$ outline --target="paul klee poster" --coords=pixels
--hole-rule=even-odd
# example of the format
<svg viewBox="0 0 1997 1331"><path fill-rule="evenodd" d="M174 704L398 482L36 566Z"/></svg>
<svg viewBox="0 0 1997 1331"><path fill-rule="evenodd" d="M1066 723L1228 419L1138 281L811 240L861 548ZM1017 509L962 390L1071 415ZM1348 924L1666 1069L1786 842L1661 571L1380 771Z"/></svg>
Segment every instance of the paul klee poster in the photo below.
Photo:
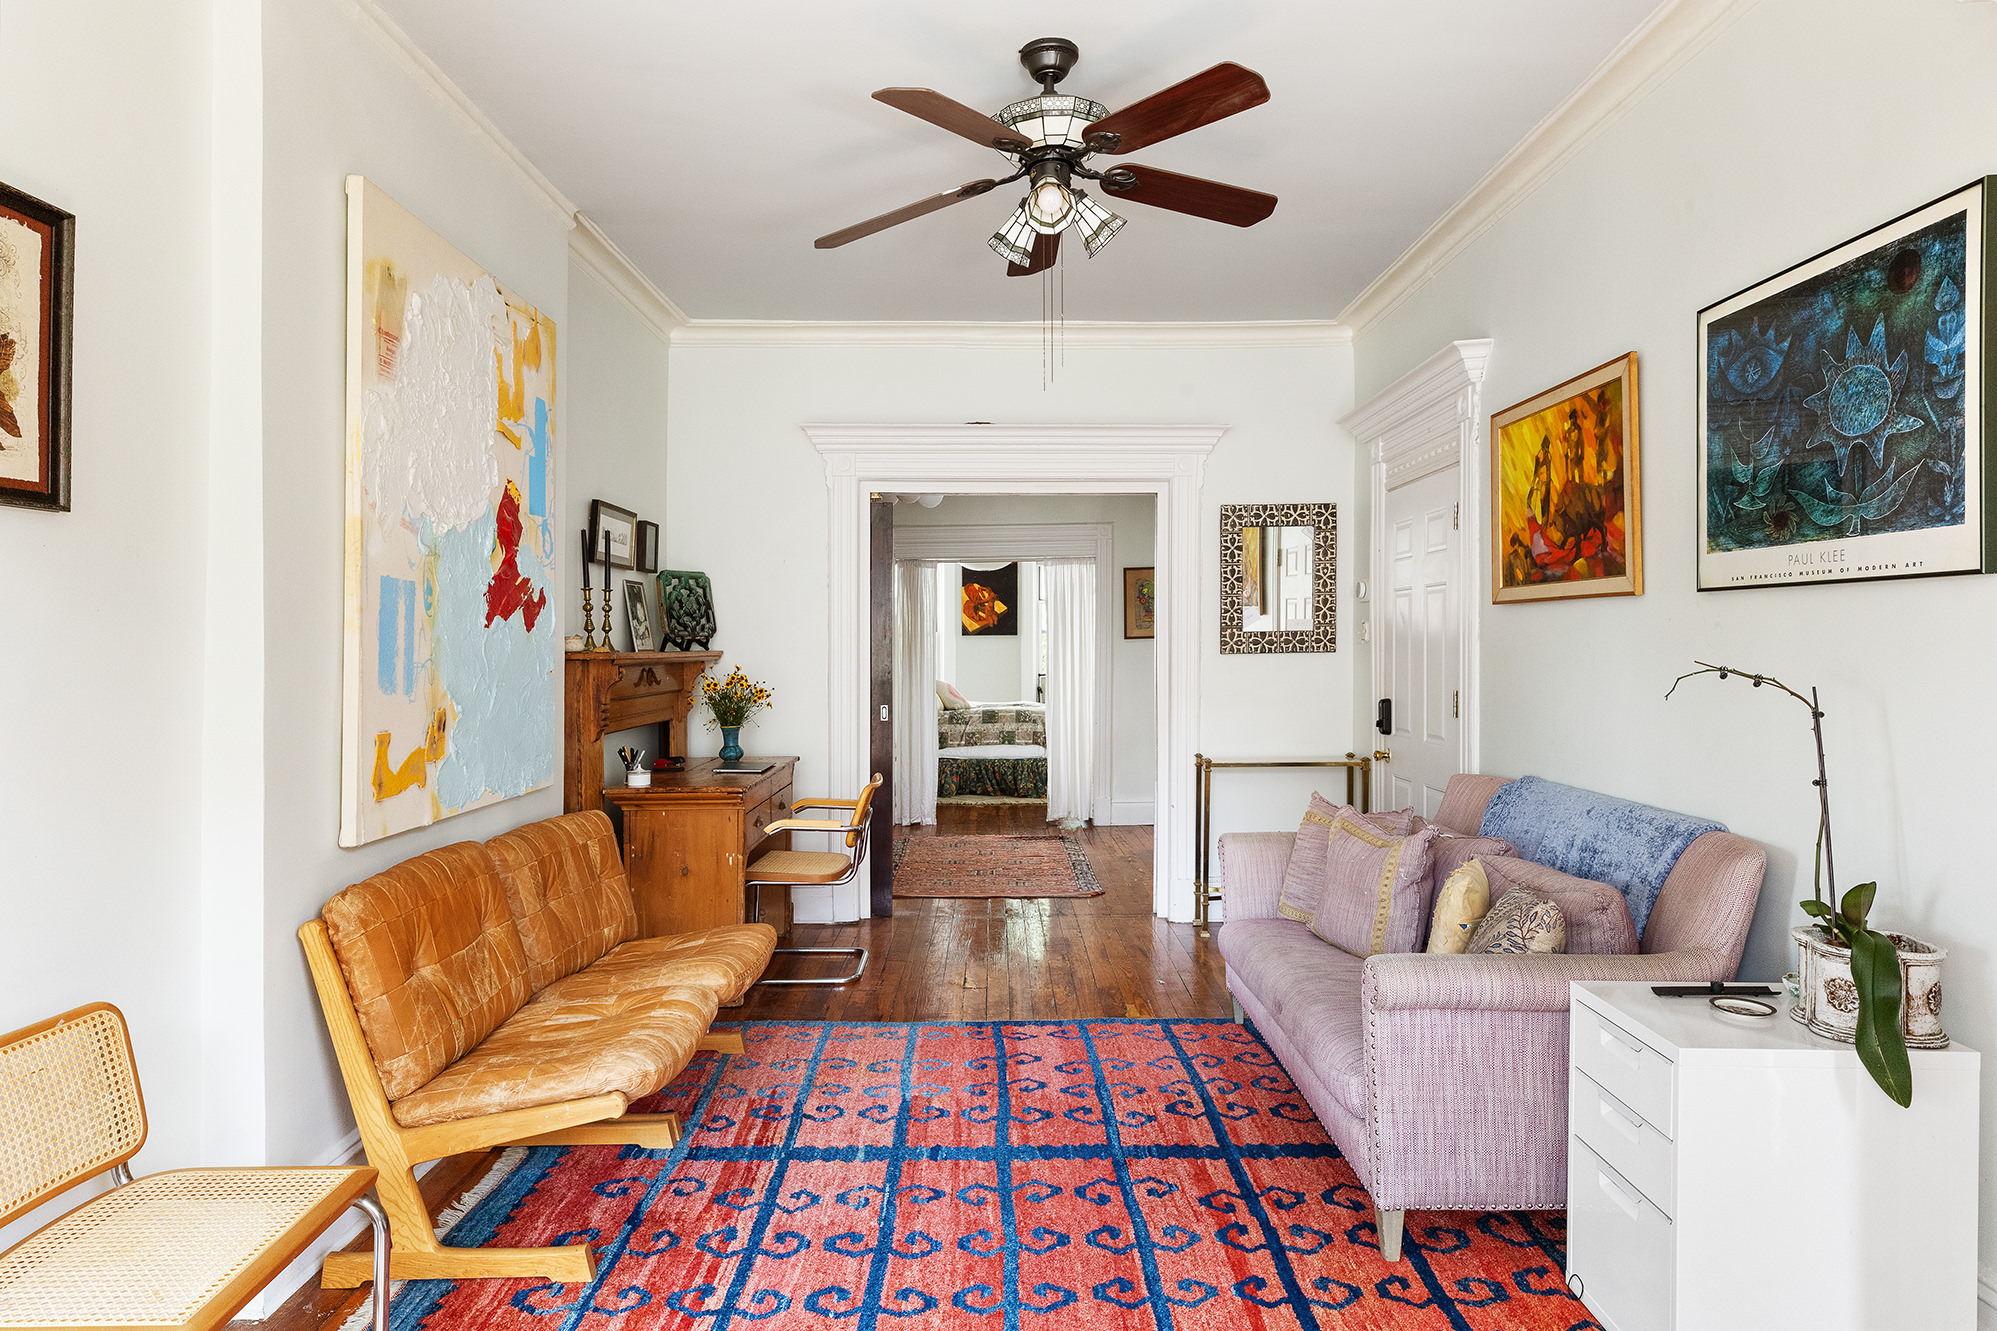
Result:
<svg viewBox="0 0 1997 1331"><path fill-rule="evenodd" d="M354 846L540 788L554 777L558 721L558 634L553 594L555 326L363 178L348 176L347 517L341 845Z"/></svg>
<svg viewBox="0 0 1997 1331"><path fill-rule="evenodd" d="M1990 569L1984 489L1991 479L1981 366L1985 307L1986 185L1981 181L1701 311L1699 588L1703 590L1919 576Z"/></svg>
<svg viewBox="0 0 1997 1331"><path fill-rule="evenodd" d="M1636 358L1632 352L1492 416L1493 538L1493 603L1642 593L1642 554Z"/></svg>

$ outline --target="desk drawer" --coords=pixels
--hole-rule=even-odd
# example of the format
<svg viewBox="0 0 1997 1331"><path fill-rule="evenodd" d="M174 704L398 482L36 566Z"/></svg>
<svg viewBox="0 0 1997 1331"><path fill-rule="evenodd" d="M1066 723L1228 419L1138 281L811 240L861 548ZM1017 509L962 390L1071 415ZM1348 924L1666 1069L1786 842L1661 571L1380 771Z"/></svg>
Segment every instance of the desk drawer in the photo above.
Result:
<svg viewBox="0 0 1997 1331"><path fill-rule="evenodd" d="M1668 1138L1674 1135L1673 1114L1675 1067L1671 1060L1597 1014L1593 1009L1577 1002L1571 1008L1571 1044L1572 1066L1587 1074L1594 1082Z"/></svg>
<svg viewBox="0 0 1997 1331"><path fill-rule="evenodd" d="M1577 1071L1570 1077L1570 1131L1588 1145L1602 1160L1636 1187L1667 1216L1674 1215L1675 1145L1628 1106L1622 1104L1585 1074Z"/></svg>
<svg viewBox="0 0 1997 1331"><path fill-rule="evenodd" d="M1568 1285L1602 1324L1618 1331L1668 1331L1673 1326L1674 1224L1633 1186L1580 1141L1569 1136Z"/></svg>
<svg viewBox="0 0 1997 1331"><path fill-rule="evenodd" d="M765 837L763 829L772 823L784 820L791 816L791 786L785 785L762 801L744 811L743 833L745 849L753 851Z"/></svg>

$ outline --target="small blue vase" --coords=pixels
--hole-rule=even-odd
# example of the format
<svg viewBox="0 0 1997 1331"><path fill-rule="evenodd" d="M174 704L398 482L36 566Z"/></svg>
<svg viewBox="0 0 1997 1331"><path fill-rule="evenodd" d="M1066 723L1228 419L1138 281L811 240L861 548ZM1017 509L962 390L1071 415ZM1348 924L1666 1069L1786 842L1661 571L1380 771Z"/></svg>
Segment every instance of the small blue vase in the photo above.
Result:
<svg viewBox="0 0 1997 1331"><path fill-rule="evenodd" d="M744 751L739 742L740 727L724 727L721 728L723 743L718 755L723 762L731 764L739 762L744 757Z"/></svg>

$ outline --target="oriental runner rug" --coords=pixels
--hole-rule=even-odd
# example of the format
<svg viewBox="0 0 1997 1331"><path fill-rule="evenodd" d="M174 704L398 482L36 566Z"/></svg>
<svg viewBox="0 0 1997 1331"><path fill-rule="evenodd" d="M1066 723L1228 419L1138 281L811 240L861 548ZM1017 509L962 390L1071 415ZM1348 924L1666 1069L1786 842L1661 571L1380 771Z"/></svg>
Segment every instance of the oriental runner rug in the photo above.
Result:
<svg viewBox="0 0 1997 1331"><path fill-rule="evenodd" d="M1422 1212L1410 1215L1402 1264L1380 1261L1367 1193L1253 1030L1222 1020L1100 1020L1058 1023L746 1023L744 1056L701 1055L673 1085L637 1108L676 1110L691 1126L675 1149L533 1148L448 1233L453 1245L591 1244L598 1274L586 1287L535 1281L405 1282L394 1299L394 1331L831 1331L898 1327L1046 1331L1345 1327L1373 1331L1568 1331L1598 1327L1562 1284L1564 1224L1557 1213Z"/></svg>
<svg viewBox="0 0 1997 1331"><path fill-rule="evenodd" d="M893 890L896 897L979 899L1100 896L1102 891L1079 838L1051 830L1040 835L898 836L894 846Z"/></svg>

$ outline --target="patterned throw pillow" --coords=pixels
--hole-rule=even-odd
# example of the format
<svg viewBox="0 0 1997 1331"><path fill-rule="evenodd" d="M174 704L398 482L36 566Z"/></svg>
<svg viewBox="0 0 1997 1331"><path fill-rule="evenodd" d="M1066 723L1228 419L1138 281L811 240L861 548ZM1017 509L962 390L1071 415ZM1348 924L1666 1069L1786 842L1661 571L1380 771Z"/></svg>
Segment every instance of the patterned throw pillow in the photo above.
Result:
<svg viewBox="0 0 1997 1331"><path fill-rule="evenodd" d="M1429 954L1461 954L1465 952L1474 933L1489 911L1491 887L1481 861L1473 859L1450 873L1437 894L1426 950Z"/></svg>
<svg viewBox="0 0 1997 1331"><path fill-rule="evenodd" d="M1278 913L1288 919L1308 923L1316 911L1323 890L1325 857L1331 827L1337 815L1351 811L1347 807L1332 804L1314 791L1299 826L1285 873L1278 905Z"/></svg>
<svg viewBox="0 0 1997 1331"><path fill-rule="evenodd" d="M1497 900L1471 938L1466 952L1471 955L1511 955L1531 953L1564 953L1566 941L1565 919L1559 905L1548 896L1526 888L1512 888Z"/></svg>
<svg viewBox="0 0 1997 1331"><path fill-rule="evenodd" d="M939 679L935 683L935 689L943 707L947 709L961 709L968 708L970 704L963 694L950 683Z"/></svg>
<svg viewBox="0 0 1997 1331"><path fill-rule="evenodd" d="M1551 899L1559 906L1565 923L1566 952L1571 955L1635 955L1641 950L1626 900L1618 889L1606 883L1578 878L1532 861L1516 858L1497 858L1484 861L1494 894L1500 897L1513 888L1524 888Z"/></svg>
<svg viewBox="0 0 1997 1331"><path fill-rule="evenodd" d="M1324 888L1309 926L1314 935L1350 954L1364 957L1386 952L1414 952L1428 911L1432 849L1437 833L1432 826L1398 838L1348 810L1335 817L1329 830L1324 876Z"/></svg>

